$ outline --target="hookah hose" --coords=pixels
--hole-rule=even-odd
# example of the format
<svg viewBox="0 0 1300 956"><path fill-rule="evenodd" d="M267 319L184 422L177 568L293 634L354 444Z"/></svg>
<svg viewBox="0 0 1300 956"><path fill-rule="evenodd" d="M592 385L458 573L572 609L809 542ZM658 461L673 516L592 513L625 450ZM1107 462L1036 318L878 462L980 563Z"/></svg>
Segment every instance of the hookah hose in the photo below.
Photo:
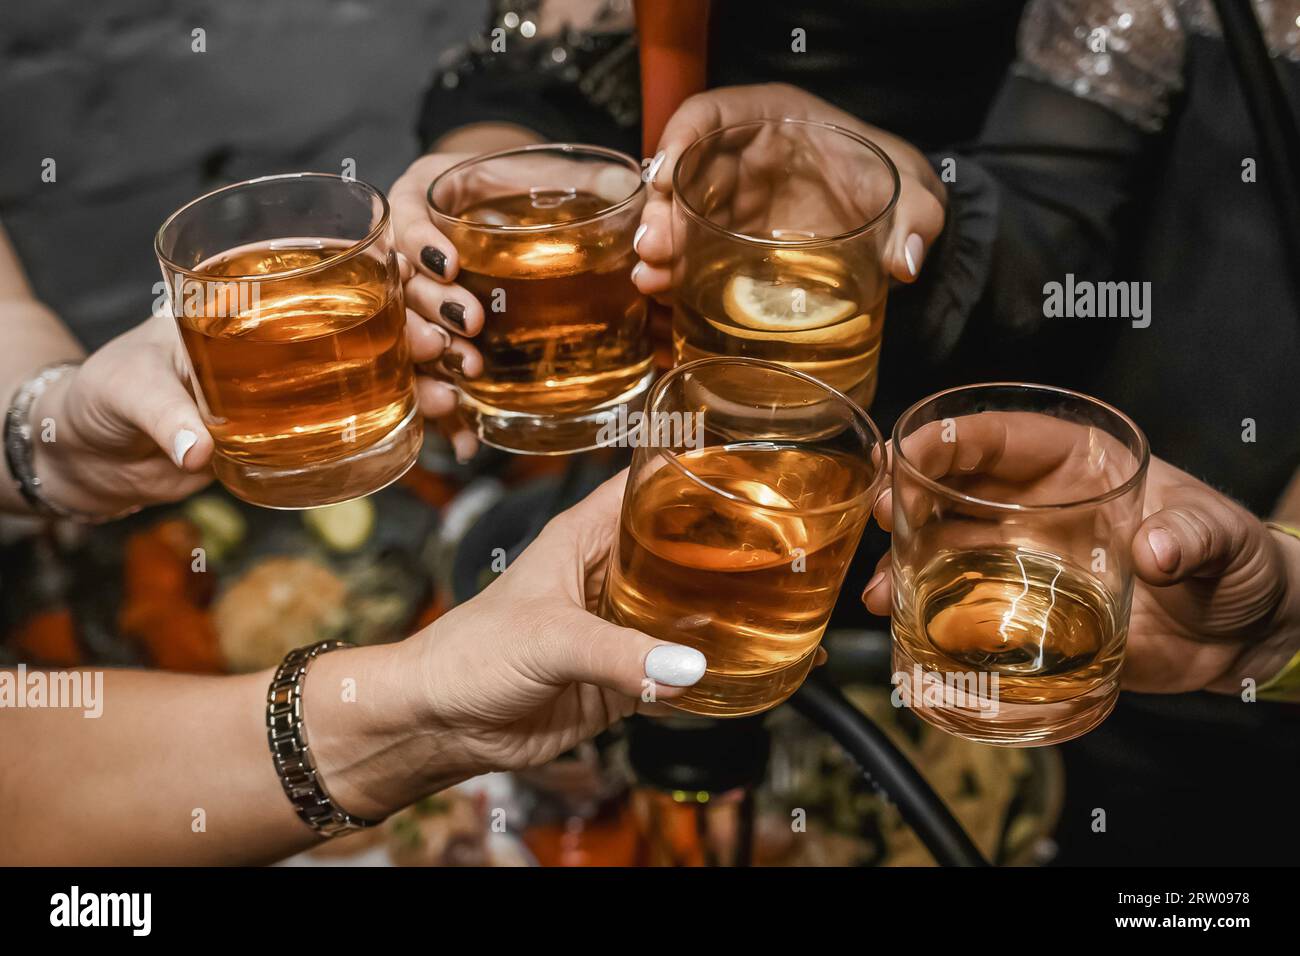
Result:
<svg viewBox="0 0 1300 956"><path fill-rule="evenodd" d="M988 865L980 852L940 798L906 757L881 730L847 700L839 689L823 678L811 676L789 701L792 706L833 738L857 764L869 782L891 800L939 864L945 866L979 867Z"/></svg>

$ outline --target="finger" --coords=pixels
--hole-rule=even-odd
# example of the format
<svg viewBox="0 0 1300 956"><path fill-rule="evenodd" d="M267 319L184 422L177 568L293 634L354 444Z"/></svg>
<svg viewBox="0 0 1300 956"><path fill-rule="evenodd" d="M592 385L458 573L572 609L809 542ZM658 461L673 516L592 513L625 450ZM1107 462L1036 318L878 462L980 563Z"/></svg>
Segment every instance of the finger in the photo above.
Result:
<svg viewBox="0 0 1300 956"><path fill-rule="evenodd" d="M666 266L672 260L671 202L668 198L652 193L643 211L640 225L634 235L633 247L640 259L652 266Z"/></svg>
<svg viewBox="0 0 1300 956"><path fill-rule="evenodd" d="M483 327L484 315L482 307L476 298L459 286L442 284L422 275L418 275L405 285L405 296L407 306L426 319L438 323L457 335L476 336Z"/></svg>
<svg viewBox="0 0 1300 956"><path fill-rule="evenodd" d="M1141 525L1132 546L1135 569L1142 580L1151 585L1166 586L1192 578L1213 578L1221 576L1237 563L1248 557L1245 546L1251 540L1250 529L1245 516L1209 488L1194 498L1185 496L1183 501L1171 504L1149 516Z"/></svg>
<svg viewBox="0 0 1300 956"><path fill-rule="evenodd" d="M875 573L866 585L862 594L863 603L870 612L878 616L886 617L890 615L892 603L892 564L888 552L878 562Z"/></svg>
<svg viewBox="0 0 1300 956"><path fill-rule="evenodd" d="M446 382L426 376L418 376L416 380L416 390L418 407L424 417L432 419L440 419L454 412L458 404L458 396L454 387Z"/></svg>
<svg viewBox="0 0 1300 956"><path fill-rule="evenodd" d="M556 683L587 683L610 689L637 699L669 697L696 683L706 672L705 656L693 648L659 641L637 630L617 626L575 607L571 617L550 627L544 638L532 644L533 664L550 681Z"/></svg>
<svg viewBox="0 0 1300 956"><path fill-rule="evenodd" d="M447 437L452 445L454 456L459 464L467 464L479 451L481 444L475 432L462 422L457 420L456 425L447 431Z"/></svg>
<svg viewBox="0 0 1300 956"><path fill-rule="evenodd" d="M394 233L398 251L407 258L418 273L438 282L452 282L459 270L459 257L453 244L434 224L428 213L425 191L429 185L424 176L407 174L400 178L389 192L390 207L394 210Z"/></svg>
<svg viewBox="0 0 1300 956"><path fill-rule="evenodd" d="M484 363L481 353L470 341L458 336L452 336L451 345L441 358L441 365L447 370L471 379L476 378L482 374L484 369Z"/></svg>
<svg viewBox="0 0 1300 956"><path fill-rule="evenodd" d="M721 127L745 120L766 118L771 100L763 95L763 86L738 86L716 89L689 97L674 113L665 126L658 145L658 149L647 170L647 181L653 189L663 195L671 195L673 173L682 153L700 137Z"/></svg>
<svg viewBox="0 0 1300 956"><path fill-rule="evenodd" d="M429 362L438 359L452 344L452 335L439 325L427 321L409 307L406 311L407 321L406 333L413 363Z"/></svg>
<svg viewBox="0 0 1300 956"><path fill-rule="evenodd" d="M828 653L824 647L819 646L816 651L813 664L814 667L821 667L828 661Z"/></svg>
<svg viewBox="0 0 1300 956"><path fill-rule="evenodd" d="M131 382L129 387L116 390L112 399L117 405L117 412L126 421L151 438L174 465L194 475L207 469L214 449L213 440L202 423L197 406L169 363L159 362L151 366L149 373Z"/></svg>
<svg viewBox="0 0 1300 956"><path fill-rule="evenodd" d="M895 211L894 221L887 247L885 259L886 268L895 279L905 283L915 282L918 277L927 252L943 228L945 217L944 207L933 194L914 179L908 177L903 180L903 187Z"/></svg>
<svg viewBox="0 0 1300 956"><path fill-rule="evenodd" d="M638 262L632 271L632 281L639 291L645 295L659 296L669 291L672 285L672 274L670 269L653 267L644 262Z"/></svg>

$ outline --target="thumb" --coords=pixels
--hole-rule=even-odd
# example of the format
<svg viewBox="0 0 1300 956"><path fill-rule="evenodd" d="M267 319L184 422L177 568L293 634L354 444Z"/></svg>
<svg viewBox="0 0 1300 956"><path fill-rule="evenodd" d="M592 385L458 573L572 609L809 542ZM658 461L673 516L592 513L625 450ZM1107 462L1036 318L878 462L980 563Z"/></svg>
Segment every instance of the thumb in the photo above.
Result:
<svg viewBox="0 0 1300 956"><path fill-rule="evenodd" d="M587 683L610 689L631 697L640 697L648 687L654 686L656 697L669 698L697 682L705 674L706 660L703 654L691 647L659 641L639 631L614 625L586 612L575 609L572 617L558 623L554 631L557 639L534 643L535 665L551 679L563 683Z"/></svg>
<svg viewBox="0 0 1300 956"><path fill-rule="evenodd" d="M213 440L203 425L194 401L170 366L161 365L114 399L121 418L149 437L176 466L189 473L197 473L207 468L214 448Z"/></svg>
<svg viewBox="0 0 1300 956"><path fill-rule="evenodd" d="M1248 557L1244 552L1250 539L1249 529L1242 515L1215 494L1198 496L1204 500L1171 504L1146 518L1134 539L1132 549L1136 572L1144 582L1156 586L1167 586L1192 578L1208 578L1221 576Z"/></svg>

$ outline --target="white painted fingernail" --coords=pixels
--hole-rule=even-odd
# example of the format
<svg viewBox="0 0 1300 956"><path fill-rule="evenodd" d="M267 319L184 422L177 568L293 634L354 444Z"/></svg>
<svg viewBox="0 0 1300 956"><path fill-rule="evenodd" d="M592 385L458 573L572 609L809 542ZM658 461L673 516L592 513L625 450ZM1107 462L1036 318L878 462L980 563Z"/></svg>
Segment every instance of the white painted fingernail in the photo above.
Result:
<svg viewBox="0 0 1300 956"><path fill-rule="evenodd" d="M924 248L922 239L918 234L912 233L906 241L904 252L907 266L910 274L914 277L918 274L918 266L923 254Z"/></svg>
<svg viewBox="0 0 1300 956"><path fill-rule="evenodd" d="M636 281L637 283L638 275L644 267L646 263L638 261L631 272L631 279L635 285Z"/></svg>
<svg viewBox="0 0 1300 956"><path fill-rule="evenodd" d="M644 178L645 182L650 183L654 182L656 176L666 157L666 152L660 149L655 155L646 171Z"/></svg>
<svg viewBox="0 0 1300 956"><path fill-rule="evenodd" d="M173 446L173 457L177 467L183 467L185 455L197 442L198 435L189 429L182 429L175 434Z"/></svg>
<svg viewBox="0 0 1300 956"><path fill-rule="evenodd" d="M644 223L639 226L634 235L633 241L632 243L634 251L639 255L639 243L648 230L648 224Z"/></svg>
<svg viewBox="0 0 1300 956"><path fill-rule="evenodd" d="M696 683L705 673L707 664L705 656L695 649L680 645L664 644L655 647L648 654L645 661L645 675L657 683L674 687L688 687Z"/></svg>

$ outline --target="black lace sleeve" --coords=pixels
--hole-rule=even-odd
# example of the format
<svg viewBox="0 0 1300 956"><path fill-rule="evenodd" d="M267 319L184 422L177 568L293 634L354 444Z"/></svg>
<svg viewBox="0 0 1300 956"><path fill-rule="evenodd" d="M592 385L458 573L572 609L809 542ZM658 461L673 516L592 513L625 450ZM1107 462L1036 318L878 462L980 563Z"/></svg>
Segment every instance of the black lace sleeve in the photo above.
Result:
<svg viewBox="0 0 1300 956"><path fill-rule="evenodd" d="M419 139L426 150L452 129L478 122L504 122L526 127L553 141L595 142L634 153L639 151L640 102L637 52L631 0L490 0L486 30L442 57L423 100L418 127Z"/></svg>

